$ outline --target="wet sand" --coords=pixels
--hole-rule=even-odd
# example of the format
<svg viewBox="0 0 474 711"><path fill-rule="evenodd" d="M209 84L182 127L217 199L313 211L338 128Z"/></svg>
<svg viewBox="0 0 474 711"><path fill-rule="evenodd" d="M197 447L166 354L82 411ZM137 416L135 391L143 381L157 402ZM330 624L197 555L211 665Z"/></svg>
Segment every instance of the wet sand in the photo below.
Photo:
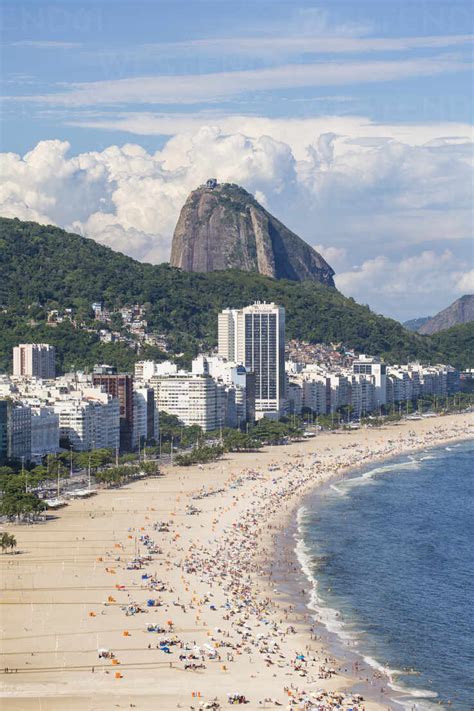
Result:
<svg viewBox="0 0 474 711"><path fill-rule="evenodd" d="M286 596L268 575L275 542L306 492L351 467L453 439L472 437L474 414L411 421L377 430L361 430L337 434L325 433L307 441L250 454L234 454L203 468L167 468L163 477L136 482L121 489L102 490L95 498L73 502L45 524L30 526L9 525L2 527L17 536L19 555L0 555L2 590L1 620L3 633L0 666L2 709L189 709L217 697L223 708L228 706L228 694L241 693L250 701L245 708L304 708L305 698L314 700L324 691L320 708L329 708L331 693L348 693L342 708L388 709L390 694L382 695L383 703L353 701L347 690L359 687L358 674L344 673L344 663L334 659L322 640L311 638L311 618L301 607L292 611ZM151 558L138 570L127 569L135 555ZM288 581L298 578L294 557L288 554ZM113 651L116 660L97 658L101 648ZM161 640L168 640L169 654L157 647ZM146 631L151 624L163 629L163 633ZM127 615L127 607L145 610ZM160 605L147 608L149 598Z"/></svg>

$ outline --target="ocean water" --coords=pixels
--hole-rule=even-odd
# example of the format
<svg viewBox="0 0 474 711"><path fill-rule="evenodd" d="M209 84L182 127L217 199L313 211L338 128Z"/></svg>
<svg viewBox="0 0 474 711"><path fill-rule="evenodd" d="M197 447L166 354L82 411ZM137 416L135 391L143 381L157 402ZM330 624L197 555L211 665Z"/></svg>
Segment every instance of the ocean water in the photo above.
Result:
<svg viewBox="0 0 474 711"><path fill-rule="evenodd" d="M407 709L449 708L466 711L474 707L474 441L419 452L364 470L311 495L298 512L297 552L304 571L314 586L310 604L328 630L372 667L389 670L390 682L385 699L401 698Z"/></svg>

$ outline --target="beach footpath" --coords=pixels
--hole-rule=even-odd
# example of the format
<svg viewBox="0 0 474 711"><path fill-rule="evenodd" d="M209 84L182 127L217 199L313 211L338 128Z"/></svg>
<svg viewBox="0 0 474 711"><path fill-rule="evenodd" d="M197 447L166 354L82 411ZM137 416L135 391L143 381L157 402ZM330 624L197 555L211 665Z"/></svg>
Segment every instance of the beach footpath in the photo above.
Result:
<svg viewBox="0 0 474 711"><path fill-rule="evenodd" d="M240 705L248 709L335 709L362 711L395 709L388 681L381 673L371 695L365 692L358 671L332 655L322 639L315 635L310 614L291 604L270 575L277 533L290 524L300 501L313 488L357 466L455 440L472 438L474 430L473 412L397 423L374 429L319 433L316 437L289 445L268 447L263 452L231 454L205 467L165 467L164 476L137 481L118 489L102 489L96 497L73 501L46 523L31 526L9 524L3 527L17 538L18 555L0 555L1 587L0 705L5 711L135 709L152 710L218 708ZM288 556L287 579L297 578L296 557Z"/></svg>

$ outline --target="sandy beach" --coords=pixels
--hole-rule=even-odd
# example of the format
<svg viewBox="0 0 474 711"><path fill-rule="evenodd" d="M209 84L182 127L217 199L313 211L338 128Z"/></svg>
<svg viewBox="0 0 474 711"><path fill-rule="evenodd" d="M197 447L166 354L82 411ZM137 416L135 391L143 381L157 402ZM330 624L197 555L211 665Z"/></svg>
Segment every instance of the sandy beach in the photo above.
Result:
<svg viewBox="0 0 474 711"><path fill-rule="evenodd" d="M24 526L9 524L3 527L17 537L19 555L0 555L2 589L1 620L1 705L4 710L57 709L207 709L215 697L222 708L229 707L229 696L245 697L247 709L298 708L379 709L393 708L384 676L375 680L378 698L360 700L350 692L361 693L359 673L334 657L313 629L313 618L299 608L295 611L269 574L278 534L291 520L300 501L311 489L352 468L398 454L473 436L474 413L410 421L377 429L364 429L341 433L320 433L312 439L255 453L233 454L206 467L167 467L162 477L142 480L120 489L101 490L95 498L72 502L44 525ZM297 577L295 556L288 554L288 579Z"/></svg>

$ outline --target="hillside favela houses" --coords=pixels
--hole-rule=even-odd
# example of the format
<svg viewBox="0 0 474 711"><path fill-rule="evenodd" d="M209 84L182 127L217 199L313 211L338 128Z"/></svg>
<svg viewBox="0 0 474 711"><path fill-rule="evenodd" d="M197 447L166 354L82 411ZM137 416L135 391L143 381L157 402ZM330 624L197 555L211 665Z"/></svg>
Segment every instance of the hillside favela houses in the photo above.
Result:
<svg viewBox="0 0 474 711"><path fill-rule="evenodd" d="M399 410L425 396L452 396L460 389L460 373L450 366L413 363L388 365L367 354L356 354L341 347L285 341L285 309L277 304L256 302L243 308L227 308L218 314L218 346L216 352L199 354L193 361L189 370L180 369L175 362L138 361L132 373L118 373L112 365L97 364L92 373L74 372L56 376L55 349L47 344L19 344L13 350L13 374L0 375L0 460L40 461L45 455L69 448L78 452L107 447L123 454L159 440L159 412L173 414L183 426L198 425L205 434L225 427L244 429L263 417L275 419L290 415L310 414L315 417L342 413L343 419L356 421L365 415L385 413L397 406Z"/></svg>

